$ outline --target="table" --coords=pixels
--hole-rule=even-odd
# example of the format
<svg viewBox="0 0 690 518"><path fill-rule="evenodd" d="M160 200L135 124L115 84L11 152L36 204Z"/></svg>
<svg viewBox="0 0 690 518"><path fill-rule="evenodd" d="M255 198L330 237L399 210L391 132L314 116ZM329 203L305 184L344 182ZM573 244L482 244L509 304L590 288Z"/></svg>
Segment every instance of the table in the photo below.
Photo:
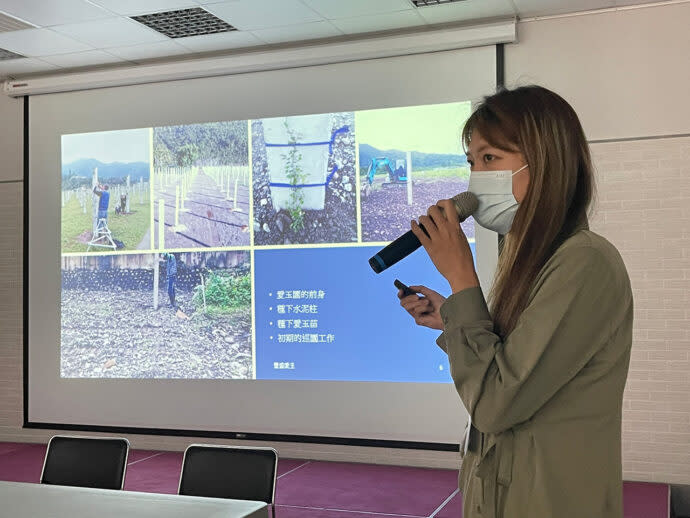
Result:
<svg viewBox="0 0 690 518"><path fill-rule="evenodd" d="M155 517L176 518L268 518L268 505L263 502L163 494L74 487L12 482L0 482L0 515L4 518L85 518L89 517L108 518L151 518Z"/></svg>

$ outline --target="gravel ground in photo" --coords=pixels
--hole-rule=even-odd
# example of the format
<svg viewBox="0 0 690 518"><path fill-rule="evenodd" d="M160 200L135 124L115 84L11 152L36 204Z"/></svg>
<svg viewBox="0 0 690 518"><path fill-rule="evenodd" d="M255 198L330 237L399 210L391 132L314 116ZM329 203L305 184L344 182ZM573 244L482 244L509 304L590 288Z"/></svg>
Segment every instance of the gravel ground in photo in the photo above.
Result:
<svg viewBox="0 0 690 518"><path fill-rule="evenodd" d="M440 200L449 198L467 190L468 181L461 179L450 179L446 180L416 181L413 185L413 205L407 205L407 191L405 185L397 185L383 186L370 192L361 202L362 238L364 242L378 242L393 241L410 229L411 220L427 213L428 208ZM470 216L460 225L468 238L474 238L474 220Z"/></svg>
<svg viewBox="0 0 690 518"><path fill-rule="evenodd" d="M350 127L350 131L336 135L331 156L328 161L328 172L336 165L338 169L326 187L324 210L306 210L304 217L304 229L296 231L291 229L291 218L285 210L275 212L271 198L262 123L258 121L252 122L252 156L254 201L254 225L255 245L356 242L357 238L355 158L354 133L354 115L350 112L334 114L332 127L336 129L346 125Z"/></svg>
<svg viewBox="0 0 690 518"><path fill-rule="evenodd" d="M178 290L176 301L183 313L178 313L171 307L165 290L159 290L159 310L154 310L152 304L152 292L148 290L125 290L116 288L110 291L99 291L76 289L62 290L62 317L61 376L71 378L173 378L196 379L252 379L251 314L249 308L227 316L208 316L194 310L191 300L192 293Z"/></svg>

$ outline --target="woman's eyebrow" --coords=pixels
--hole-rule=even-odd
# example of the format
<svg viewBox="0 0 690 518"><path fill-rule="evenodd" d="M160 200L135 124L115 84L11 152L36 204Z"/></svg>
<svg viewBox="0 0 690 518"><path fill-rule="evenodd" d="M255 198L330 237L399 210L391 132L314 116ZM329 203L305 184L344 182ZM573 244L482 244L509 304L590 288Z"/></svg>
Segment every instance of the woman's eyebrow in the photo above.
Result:
<svg viewBox="0 0 690 518"><path fill-rule="evenodd" d="M491 147L490 145L486 144L484 145L482 145L477 151L476 150L477 154L481 154L482 151L486 149ZM472 156L472 153L468 151L466 152L466 156Z"/></svg>

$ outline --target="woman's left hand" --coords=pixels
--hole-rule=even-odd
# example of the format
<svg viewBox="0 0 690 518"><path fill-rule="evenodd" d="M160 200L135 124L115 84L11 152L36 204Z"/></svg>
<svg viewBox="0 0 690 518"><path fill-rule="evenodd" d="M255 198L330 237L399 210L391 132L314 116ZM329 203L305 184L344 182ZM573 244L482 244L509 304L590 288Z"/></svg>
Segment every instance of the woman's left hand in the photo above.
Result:
<svg viewBox="0 0 690 518"><path fill-rule="evenodd" d="M469 287L479 287L479 281L475 270L472 254L466 237L460 226L459 218L452 200L442 200L430 207L426 215L419 218L419 224L413 220L411 224L413 232L417 237L427 252L438 271L447 279L454 294ZM420 223L426 229L428 237L420 227Z"/></svg>

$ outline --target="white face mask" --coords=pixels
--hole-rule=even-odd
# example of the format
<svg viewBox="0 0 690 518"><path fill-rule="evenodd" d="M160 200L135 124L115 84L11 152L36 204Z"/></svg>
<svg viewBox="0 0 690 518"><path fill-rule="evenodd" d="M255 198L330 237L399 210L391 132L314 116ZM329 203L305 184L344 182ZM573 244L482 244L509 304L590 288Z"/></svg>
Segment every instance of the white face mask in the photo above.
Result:
<svg viewBox="0 0 690 518"><path fill-rule="evenodd" d="M468 190L476 196L479 202L478 208L473 215L475 221L483 227L505 236L510 230L519 205L514 197L512 187L512 176L526 168L527 163L515 172L509 170L491 171L471 171Z"/></svg>

